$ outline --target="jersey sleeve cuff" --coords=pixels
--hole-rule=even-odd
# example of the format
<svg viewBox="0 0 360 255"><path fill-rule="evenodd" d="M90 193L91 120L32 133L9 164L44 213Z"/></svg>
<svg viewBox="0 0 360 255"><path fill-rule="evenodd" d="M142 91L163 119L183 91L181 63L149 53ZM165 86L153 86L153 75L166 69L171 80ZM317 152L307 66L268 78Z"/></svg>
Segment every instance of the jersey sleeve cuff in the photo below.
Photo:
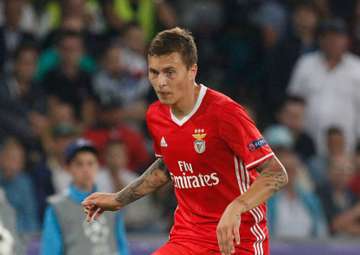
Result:
<svg viewBox="0 0 360 255"><path fill-rule="evenodd" d="M160 154L155 153L155 157L157 158L161 158L164 157Z"/></svg>
<svg viewBox="0 0 360 255"><path fill-rule="evenodd" d="M245 165L246 170L247 169L250 169L255 167L262 163L268 159L274 156L274 153L272 152L262 157L261 158L250 163Z"/></svg>

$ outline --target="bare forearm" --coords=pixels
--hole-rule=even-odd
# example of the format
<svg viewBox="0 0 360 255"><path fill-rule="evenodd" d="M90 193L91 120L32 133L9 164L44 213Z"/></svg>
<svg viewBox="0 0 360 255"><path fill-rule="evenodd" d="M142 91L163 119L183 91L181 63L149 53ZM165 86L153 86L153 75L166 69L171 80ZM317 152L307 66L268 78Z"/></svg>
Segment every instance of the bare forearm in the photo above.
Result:
<svg viewBox="0 0 360 255"><path fill-rule="evenodd" d="M264 163L261 167L257 168L260 173L260 175L254 182L250 187L249 190L244 193L237 198L236 199L240 207L241 213L248 211L254 208L260 204L266 201L276 192L286 185L288 180L286 171L278 160L278 159L274 157Z"/></svg>
<svg viewBox="0 0 360 255"><path fill-rule="evenodd" d="M167 183L170 179L168 171L162 159L160 157L139 177L134 181L120 191L116 193L116 199L121 205L121 207L125 206L130 203L137 200L142 197L148 194L153 192Z"/></svg>

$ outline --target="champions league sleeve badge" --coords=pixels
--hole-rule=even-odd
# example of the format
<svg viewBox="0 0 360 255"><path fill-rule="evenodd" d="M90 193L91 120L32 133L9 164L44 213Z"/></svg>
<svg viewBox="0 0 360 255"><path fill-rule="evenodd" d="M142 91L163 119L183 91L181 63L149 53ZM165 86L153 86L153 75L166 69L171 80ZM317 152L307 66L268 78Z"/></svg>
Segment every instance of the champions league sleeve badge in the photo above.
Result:
<svg viewBox="0 0 360 255"><path fill-rule="evenodd" d="M201 154L205 151L206 147L205 139L206 135L204 129L195 129L194 134L192 135L196 140L194 142L194 147L195 151L199 154Z"/></svg>

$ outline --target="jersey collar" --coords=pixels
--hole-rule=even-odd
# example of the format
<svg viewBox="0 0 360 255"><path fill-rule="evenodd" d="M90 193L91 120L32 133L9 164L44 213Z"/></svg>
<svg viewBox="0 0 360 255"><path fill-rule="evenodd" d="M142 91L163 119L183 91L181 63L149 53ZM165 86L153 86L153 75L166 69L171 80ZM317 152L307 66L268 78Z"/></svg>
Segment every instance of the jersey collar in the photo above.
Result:
<svg viewBox="0 0 360 255"><path fill-rule="evenodd" d="M194 106L192 110L185 116L181 119L178 119L172 112L170 107L170 113L172 121L176 123L177 125L181 126L183 125L196 113L202 102L207 90L207 87L201 84L200 85L200 89L198 97Z"/></svg>

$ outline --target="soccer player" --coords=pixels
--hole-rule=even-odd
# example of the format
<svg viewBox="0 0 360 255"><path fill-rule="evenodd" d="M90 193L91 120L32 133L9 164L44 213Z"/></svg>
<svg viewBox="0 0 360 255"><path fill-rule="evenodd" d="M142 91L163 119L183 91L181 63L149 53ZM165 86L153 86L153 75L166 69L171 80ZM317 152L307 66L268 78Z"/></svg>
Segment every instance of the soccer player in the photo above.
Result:
<svg viewBox="0 0 360 255"><path fill-rule="evenodd" d="M165 245L153 253L153 255L182 255L219 254L264 255L269 254L269 245L268 230L266 226L266 210L265 201L287 183L287 173L272 151L243 108L228 97L201 84L196 83L197 65L197 49L191 34L180 28L174 28L159 33L152 41L148 53L148 71L149 79L159 99L149 107L147 114L147 125L154 141L154 147L157 159L138 179L117 193L95 193L82 202L89 220L96 218L104 211L115 211L140 198L156 190L172 180L178 203L169 240Z"/></svg>

